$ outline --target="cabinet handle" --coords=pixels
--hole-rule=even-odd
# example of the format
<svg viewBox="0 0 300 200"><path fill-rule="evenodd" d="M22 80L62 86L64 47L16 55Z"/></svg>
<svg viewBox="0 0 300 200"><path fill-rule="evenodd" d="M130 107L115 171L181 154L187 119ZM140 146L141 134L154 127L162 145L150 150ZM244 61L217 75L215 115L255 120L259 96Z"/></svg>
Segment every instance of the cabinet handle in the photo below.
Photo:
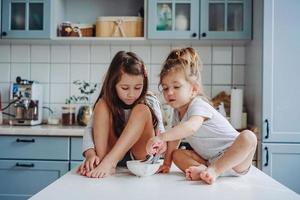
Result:
<svg viewBox="0 0 300 200"><path fill-rule="evenodd" d="M205 32L201 34L202 37L206 37L207 35Z"/></svg>
<svg viewBox="0 0 300 200"><path fill-rule="evenodd" d="M197 37L197 33L193 33L192 36L193 38Z"/></svg>
<svg viewBox="0 0 300 200"><path fill-rule="evenodd" d="M30 143L34 143L35 141L35 139L18 139L20 138L16 139L16 142L21 143L19 142Z"/></svg>
<svg viewBox="0 0 300 200"><path fill-rule="evenodd" d="M23 163L16 163L16 165L14 166L19 167L31 167L29 168L34 167L34 163L27 164Z"/></svg>
<svg viewBox="0 0 300 200"><path fill-rule="evenodd" d="M265 139L268 139L269 137L269 123L268 119L264 119L266 120L264 121L266 124L266 129L267 135L266 133Z"/></svg>
<svg viewBox="0 0 300 200"><path fill-rule="evenodd" d="M1 36L2 35L3 36L7 36L7 32L2 32Z"/></svg>
<svg viewBox="0 0 300 200"><path fill-rule="evenodd" d="M266 146L264 149L266 152L266 163L265 161L264 166L268 166L269 156L268 148Z"/></svg>

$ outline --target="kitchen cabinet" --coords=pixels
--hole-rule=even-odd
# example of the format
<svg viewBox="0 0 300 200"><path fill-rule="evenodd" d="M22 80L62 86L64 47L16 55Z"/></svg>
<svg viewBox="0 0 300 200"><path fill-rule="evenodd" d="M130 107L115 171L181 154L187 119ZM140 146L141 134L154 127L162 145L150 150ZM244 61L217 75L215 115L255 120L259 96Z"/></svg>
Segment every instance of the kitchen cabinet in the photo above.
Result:
<svg viewBox="0 0 300 200"><path fill-rule="evenodd" d="M72 169L82 163L82 160L84 160L84 158L82 154L82 141L83 141L82 137L71 137L71 148L70 165L70 169Z"/></svg>
<svg viewBox="0 0 300 200"><path fill-rule="evenodd" d="M155 0L153 1L148 1L148 38L151 39L225 39L251 39L252 27L252 0L201 0L201 6L200 1L188 0L183 1L177 0Z"/></svg>
<svg viewBox="0 0 300 200"><path fill-rule="evenodd" d="M200 25L201 35L200 34L201 39L251 39L252 27L252 0L201 0L201 21Z"/></svg>
<svg viewBox="0 0 300 200"><path fill-rule="evenodd" d="M56 160L68 160L69 156L69 137L39 137L33 136L35 137L25 136L27 137L21 136L1 136L0 145L1 150L0 153L0 158L5 159L33 159Z"/></svg>
<svg viewBox="0 0 300 200"><path fill-rule="evenodd" d="M199 39L199 0L186 0L182 1L166 0L148 0L148 38L151 39Z"/></svg>
<svg viewBox="0 0 300 200"><path fill-rule="evenodd" d="M264 142L296 142L300 143L300 123L295 122L296 119L300 119L299 106L300 91L299 88L299 78L300 70L299 65L300 45L299 41L300 29L300 23L298 19L300 18L300 2L296 0L288 0L289 3L283 2L279 0L266 0L264 6L264 17L263 68L263 117L264 129L263 136Z"/></svg>
<svg viewBox="0 0 300 200"><path fill-rule="evenodd" d="M50 38L51 8L51 0L2 0L2 38Z"/></svg>
<svg viewBox="0 0 300 200"><path fill-rule="evenodd" d="M53 1L49 0L0 0L2 3L2 30L1 32L2 38L13 39L23 39L21 38L35 39L68 40L68 37L57 37L59 31L58 28L61 23L68 21L72 23L70 24L92 25L96 24L97 17L104 16L138 16L138 14L143 14L144 1L138 0L117 0L113 1L99 0L90 0L87 4L85 1L63 0L57 0ZM106 39L91 37L88 39L101 40L108 40ZM81 38L73 38L74 41L83 39ZM139 37L137 38L129 38L132 39L142 39L145 37ZM123 9L115 10L116 6ZM86 36L83 40L87 40Z"/></svg>
<svg viewBox="0 0 300 200"><path fill-rule="evenodd" d="M2 135L0 138L0 181L0 199L27 199L66 173L69 169L69 151L70 147L69 142L69 137L57 137L23 136L8 136Z"/></svg>
<svg viewBox="0 0 300 200"><path fill-rule="evenodd" d="M297 0L282 1L278 0L264 0L263 34L263 93L262 91L263 99L262 128L263 132L262 137L262 170L280 182L286 185L300 194L300 176L298 170L300 163L300 125L297 121L300 117L299 107L298 109L300 95L299 84L299 78L300 70L299 65L300 45L299 41L300 29L300 20L300 2Z"/></svg>
<svg viewBox="0 0 300 200"><path fill-rule="evenodd" d="M113 16L134 16L143 15L144 9L144 0L115 0L111 1L103 0L89 0L88 3L86 1L62 0L57 0L53 2L53 16L52 33L53 39L68 40L70 37L57 37L57 27L64 22L68 21L72 24L95 25L98 17ZM124 25L122 20L118 22L115 22L116 26L110 26L107 28L114 28L112 29L122 28ZM88 39L101 40L101 37L96 37L74 38L71 39L82 39L86 40ZM107 40L107 36L106 38L102 40ZM119 7L121 9L115 9ZM138 37L139 39L144 37ZM121 37L116 38L120 39ZM110 38L114 39L113 37Z"/></svg>
<svg viewBox="0 0 300 200"><path fill-rule="evenodd" d="M64 161L48 161L26 160L0 160L0 180L1 178L0 187L0 199L10 200L11 199L27 199L41 190L60 177L68 171L68 162Z"/></svg>
<svg viewBox="0 0 300 200"><path fill-rule="evenodd" d="M273 178L296 192L300 195L300 175L299 171L300 161L300 144L295 144L273 143L263 143L262 146L262 170Z"/></svg>
<svg viewBox="0 0 300 200"><path fill-rule="evenodd" d="M75 167L76 169L80 166L79 165L83 163L82 161L70 161L70 170L74 169Z"/></svg>

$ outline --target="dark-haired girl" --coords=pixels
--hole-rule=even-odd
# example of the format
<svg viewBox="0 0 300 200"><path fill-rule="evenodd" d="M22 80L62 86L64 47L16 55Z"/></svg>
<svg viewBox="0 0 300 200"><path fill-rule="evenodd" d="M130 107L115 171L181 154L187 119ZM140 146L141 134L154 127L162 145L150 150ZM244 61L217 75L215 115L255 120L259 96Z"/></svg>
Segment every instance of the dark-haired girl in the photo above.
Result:
<svg viewBox="0 0 300 200"><path fill-rule="evenodd" d="M94 105L94 113L91 121L86 130L83 142L83 153L86 159L80 166L77 171L81 174L90 177L97 178L101 178L115 174L115 169L118 163L124 165L124 161L128 159L144 159L147 154L145 147L148 140L154 136L156 131L164 132L161 113L159 103L155 96L148 94L148 77L146 68L143 62L135 53L120 51L114 57L109 67L99 96Z"/></svg>

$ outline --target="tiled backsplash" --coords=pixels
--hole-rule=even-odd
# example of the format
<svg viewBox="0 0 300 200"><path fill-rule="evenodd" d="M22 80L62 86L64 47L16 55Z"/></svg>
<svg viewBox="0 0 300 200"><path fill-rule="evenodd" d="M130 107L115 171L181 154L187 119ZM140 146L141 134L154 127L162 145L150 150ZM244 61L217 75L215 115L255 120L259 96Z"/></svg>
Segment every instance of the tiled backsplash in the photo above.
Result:
<svg viewBox="0 0 300 200"><path fill-rule="evenodd" d="M110 62L115 53L121 50L132 51L138 54L143 59L147 66L150 76L150 90L157 92L158 75L160 71L161 64L170 50L182 46L174 45L126 45L122 46L116 45L0 45L0 87L4 106L8 104L9 100L9 85L15 81L16 76L20 76L24 79L36 80L43 84L44 90L44 105L52 108L59 116L61 111L61 107L69 96L79 94L78 88L71 83L75 80L83 80L93 83L101 83ZM204 65L202 73L202 80L206 94L211 98L223 90L229 93L231 88L234 86L244 88L245 50L244 46L212 46L193 46L199 53L203 61ZM99 89L90 99L90 105L94 102L98 95ZM44 118L48 118L48 111L44 111Z"/></svg>

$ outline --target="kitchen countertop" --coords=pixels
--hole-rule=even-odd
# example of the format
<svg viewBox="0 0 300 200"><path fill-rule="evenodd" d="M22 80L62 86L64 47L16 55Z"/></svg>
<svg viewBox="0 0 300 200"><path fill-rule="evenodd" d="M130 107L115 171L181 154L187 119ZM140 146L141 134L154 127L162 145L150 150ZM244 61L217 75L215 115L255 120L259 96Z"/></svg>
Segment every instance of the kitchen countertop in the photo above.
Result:
<svg viewBox="0 0 300 200"><path fill-rule="evenodd" d="M72 126L52 125L46 125L26 126L18 126L4 125L0 125L0 135L24 135L47 136L83 136L85 127L77 126Z"/></svg>
<svg viewBox="0 0 300 200"><path fill-rule="evenodd" d="M279 183L256 168L252 167L247 175L240 177L225 177L219 178L215 184L211 185L206 185L198 181L186 181L184 175L176 167L172 167L170 174L158 174L148 177L140 178L130 174L126 169L118 170L117 175L101 179L96 179L84 177L76 174L74 169L32 197L31 200L36 200L69 199L73 200L80 199L110 199L108 200L121 199L139 200L142 199L149 200L160 199L167 200L184 199L191 200L195 199L216 200L228 199L257 200L272 200L276 199L295 200L300 200L300 196L296 193Z"/></svg>

